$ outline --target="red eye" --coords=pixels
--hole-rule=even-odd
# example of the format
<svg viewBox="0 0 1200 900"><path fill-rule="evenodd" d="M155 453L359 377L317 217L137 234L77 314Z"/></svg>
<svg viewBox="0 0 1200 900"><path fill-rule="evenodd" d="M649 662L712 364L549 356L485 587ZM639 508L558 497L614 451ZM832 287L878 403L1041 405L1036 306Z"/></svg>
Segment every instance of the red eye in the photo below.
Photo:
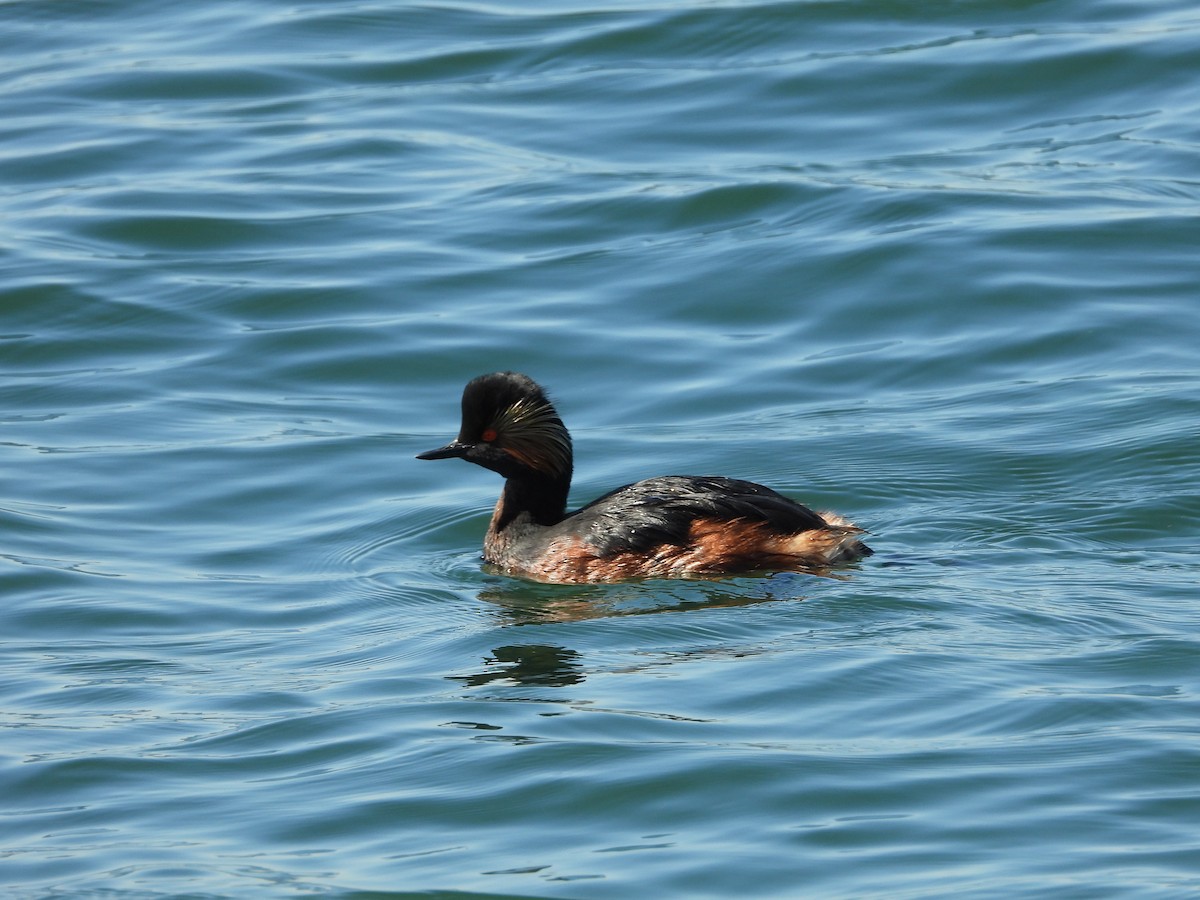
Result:
<svg viewBox="0 0 1200 900"><path fill-rule="evenodd" d="M482 432L481 439L485 442L491 442L495 441L498 435L496 429L488 428Z"/></svg>

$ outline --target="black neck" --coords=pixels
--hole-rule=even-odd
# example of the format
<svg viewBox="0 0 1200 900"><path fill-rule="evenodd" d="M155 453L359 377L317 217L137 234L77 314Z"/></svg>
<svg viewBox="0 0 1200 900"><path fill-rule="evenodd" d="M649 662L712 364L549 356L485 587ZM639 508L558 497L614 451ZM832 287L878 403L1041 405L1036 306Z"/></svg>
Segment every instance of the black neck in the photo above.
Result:
<svg viewBox="0 0 1200 900"><path fill-rule="evenodd" d="M501 516L495 527L498 532L521 513L528 512L537 524L547 526L556 524L564 519L570 483L570 478L556 479L540 474L531 473L507 478L505 483Z"/></svg>

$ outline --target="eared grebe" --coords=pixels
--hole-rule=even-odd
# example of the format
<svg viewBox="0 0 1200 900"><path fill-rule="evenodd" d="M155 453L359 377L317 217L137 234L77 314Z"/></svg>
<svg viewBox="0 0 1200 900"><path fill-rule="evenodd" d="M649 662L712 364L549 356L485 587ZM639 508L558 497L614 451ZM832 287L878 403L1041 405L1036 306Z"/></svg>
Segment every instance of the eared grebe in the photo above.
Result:
<svg viewBox="0 0 1200 900"><path fill-rule="evenodd" d="M461 458L499 473L506 481L484 540L484 559L509 574L555 583L606 582L638 577L680 578L759 570L813 569L866 556L873 552L857 536L866 532L834 514L821 515L757 483L715 476L671 476L648 479L616 489L575 512L565 512L573 467L572 440L543 388L523 374L504 372L480 376L467 383L462 398L462 422L458 438L444 447L420 454L417 459Z"/></svg>

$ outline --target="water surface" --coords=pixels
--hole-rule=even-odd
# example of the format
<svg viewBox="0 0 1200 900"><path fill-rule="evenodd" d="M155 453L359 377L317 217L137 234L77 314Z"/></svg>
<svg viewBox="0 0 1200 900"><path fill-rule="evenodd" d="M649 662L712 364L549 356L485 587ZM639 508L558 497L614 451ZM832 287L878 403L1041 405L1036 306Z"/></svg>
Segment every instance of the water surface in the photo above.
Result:
<svg viewBox="0 0 1200 900"><path fill-rule="evenodd" d="M9 2L1 5L0 386L0 726L0 890L8 896L442 896L446 897L1185 896L1200 888L1200 613L1197 609L1200 219L1200 16L1188 2L894 2L287 4L259 0L190 5ZM411 459L456 433L459 391L472 375L510 367L547 384L576 440L575 503L640 477L674 472L748 477L870 527L877 555L830 578L801 574L576 588L531 584L485 571L478 552L499 481L476 467Z"/></svg>

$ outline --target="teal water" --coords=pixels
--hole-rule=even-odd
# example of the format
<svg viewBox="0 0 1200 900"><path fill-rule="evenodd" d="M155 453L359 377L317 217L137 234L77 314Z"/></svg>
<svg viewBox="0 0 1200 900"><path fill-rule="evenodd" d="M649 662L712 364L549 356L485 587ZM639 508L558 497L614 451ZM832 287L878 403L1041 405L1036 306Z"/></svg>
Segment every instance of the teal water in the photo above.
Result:
<svg viewBox="0 0 1200 900"><path fill-rule="evenodd" d="M1195 473L1200 442L1200 12L1189 2L915 2L525 3L28 2L0 3L0 418L0 895L15 897L927 897L931 896L1180 897L1200 892L1200 490ZM801 574L576 588L529 584L483 571L478 549L500 483L488 471L411 458L453 436L464 381L499 367L524 370L550 387L577 442L576 502L640 477L676 472L750 477L871 528L876 555L833 579Z"/></svg>

